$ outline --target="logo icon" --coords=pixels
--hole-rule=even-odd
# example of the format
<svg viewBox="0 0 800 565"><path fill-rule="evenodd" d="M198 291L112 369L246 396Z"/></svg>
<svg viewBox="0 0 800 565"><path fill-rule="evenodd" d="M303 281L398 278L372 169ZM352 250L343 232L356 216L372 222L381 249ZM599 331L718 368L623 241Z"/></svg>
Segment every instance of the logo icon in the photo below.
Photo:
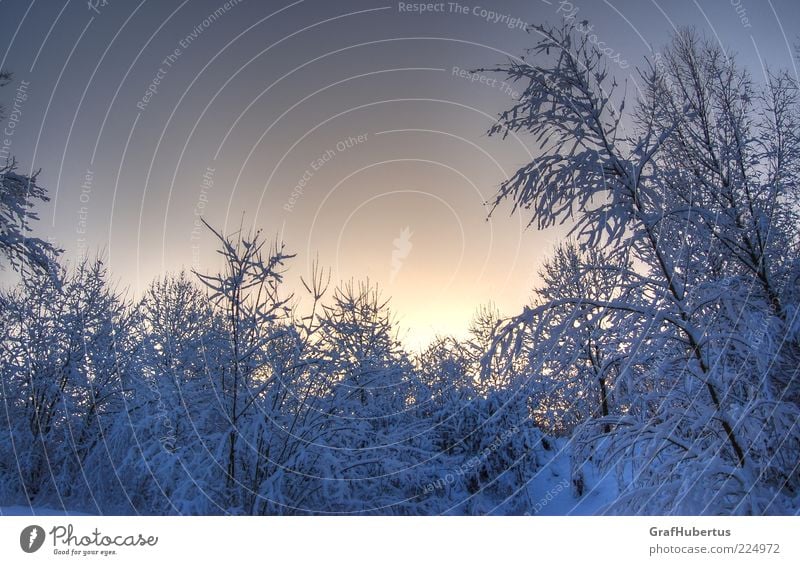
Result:
<svg viewBox="0 0 800 565"><path fill-rule="evenodd" d="M45 531L41 526L35 525L31 525L24 528L20 535L20 545L23 551L27 553L33 553L40 549L45 540Z"/></svg>
<svg viewBox="0 0 800 565"><path fill-rule="evenodd" d="M391 261L390 284L393 283L402 268L404 260L408 257L413 247L411 239L412 233L410 227L406 225L400 232L399 236L393 240L393 249L391 257Z"/></svg>

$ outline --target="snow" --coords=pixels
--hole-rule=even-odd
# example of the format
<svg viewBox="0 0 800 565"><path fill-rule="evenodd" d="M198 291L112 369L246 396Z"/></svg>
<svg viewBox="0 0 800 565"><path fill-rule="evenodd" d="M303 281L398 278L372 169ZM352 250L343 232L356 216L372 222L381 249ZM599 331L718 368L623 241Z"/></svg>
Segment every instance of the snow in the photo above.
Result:
<svg viewBox="0 0 800 565"><path fill-rule="evenodd" d="M570 446L567 440L554 440L554 449L550 452L552 456L536 474L528 484L529 497L534 503L531 514L547 516L588 515L600 515L617 498L618 490L613 474L601 472L596 466L589 464L582 466L585 484L583 496L577 496L573 488L571 477Z"/></svg>
<svg viewBox="0 0 800 565"><path fill-rule="evenodd" d="M13 506L0 506L0 516L84 516L88 514L64 510L60 510L47 507Z"/></svg>

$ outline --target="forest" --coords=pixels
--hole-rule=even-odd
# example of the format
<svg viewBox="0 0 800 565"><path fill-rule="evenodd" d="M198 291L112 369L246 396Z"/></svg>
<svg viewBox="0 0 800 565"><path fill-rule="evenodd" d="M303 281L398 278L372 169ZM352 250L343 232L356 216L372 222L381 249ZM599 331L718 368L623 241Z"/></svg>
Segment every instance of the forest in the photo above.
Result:
<svg viewBox="0 0 800 565"><path fill-rule="evenodd" d="M662 515L797 514L800 510L800 223L800 112L797 80L776 69L758 77L691 28L679 31L657 55L639 63L637 84L618 83L600 51L570 22L532 29L533 46L522 56L486 70L517 86L521 97L499 111L490 136L523 135L537 156L499 184L492 214L522 214L532 230L566 223L572 231L543 264L533 300L508 317L487 306L477 310L467 340L441 336L417 354L400 342L389 296L368 282L334 282L322 259L303 280L303 297L286 292L285 278L293 266L292 246L243 229L226 234L206 223L218 246L218 272L179 270L154 281L142 297L118 289L100 256L69 264L55 245L35 236L38 207L48 200L48 191L9 160L0 175L0 252L5 266L19 273L19 283L0 292L0 506L51 507L92 514L190 514L283 515L292 514L467 515L577 512L581 499L599 492L602 500L592 513ZM569 497L567 506L547 506L555 495Z"/></svg>

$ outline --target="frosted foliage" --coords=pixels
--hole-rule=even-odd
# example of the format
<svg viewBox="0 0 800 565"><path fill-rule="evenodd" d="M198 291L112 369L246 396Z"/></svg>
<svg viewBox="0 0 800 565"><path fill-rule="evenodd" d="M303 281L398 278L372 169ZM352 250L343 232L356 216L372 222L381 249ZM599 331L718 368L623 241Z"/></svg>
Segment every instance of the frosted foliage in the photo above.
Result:
<svg viewBox="0 0 800 565"><path fill-rule="evenodd" d="M797 370L800 351L796 330L798 169L797 86L787 75L773 74L760 86L718 47L689 31L681 31L659 57L641 69L642 89L631 111L597 51L569 25L561 28L537 27L541 39L525 60L495 70L526 86L520 101L502 115L491 133L526 132L541 142L542 155L503 184L496 203L511 199L516 208L531 209L534 223L545 227L571 218L577 245L561 248L545 270L540 301L503 325L493 345L506 357L523 356L531 372L539 373L535 410L550 431L572 434L577 446L573 456L576 471L590 460L617 474L621 491L610 510L623 513L729 514L795 513L796 509L800 439Z"/></svg>
<svg viewBox="0 0 800 565"><path fill-rule="evenodd" d="M493 205L526 214L534 228L568 222L573 231L542 264L531 302L509 318L490 305L479 308L465 338L440 336L415 355L400 340L390 300L370 281L331 281L331 274L315 262L296 297L285 291L293 255L258 232L223 233L206 224L218 250L218 270L167 274L134 299L114 286L101 258L60 266L57 251L30 233L34 202L48 198L35 179L0 168L0 255L21 274L21 283L0 293L0 507L109 514L690 514L796 514L800 508L800 249L798 245L798 95L795 81L779 72L758 83L717 47L689 31L680 31L659 56L641 66L638 90L618 86L600 54L581 32L569 26L531 30L538 43L522 58L491 70L516 83L521 94L498 118L491 135L519 134L534 145L536 158L502 184Z"/></svg>

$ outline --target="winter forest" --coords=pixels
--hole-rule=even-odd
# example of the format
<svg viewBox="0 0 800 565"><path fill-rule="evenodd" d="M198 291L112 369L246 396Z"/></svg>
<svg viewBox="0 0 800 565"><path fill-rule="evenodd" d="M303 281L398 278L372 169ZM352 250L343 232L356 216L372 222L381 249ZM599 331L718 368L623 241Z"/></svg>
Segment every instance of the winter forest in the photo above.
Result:
<svg viewBox="0 0 800 565"><path fill-rule="evenodd" d="M530 50L482 72L516 85L521 96L498 110L489 137L522 136L536 157L497 185L491 216L521 216L530 231L563 224L572 230L545 261L531 301L509 316L478 305L467 339L442 336L414 353L399 339L390 295L369 280L335 281L323 256L303 282L303 298L285 288L285 277L294 269L292 241L273 241L274 228L225 230L209 221L204 227L216 243L220 268L216 272L177 266L138 297L119 287L98 249L81 262L63 261L60 248L37 234L38 209L51 195L9 157L0 175L0 248L3 267L18 274L19 282L0 293L0 506L40 506L91 514L292 515L296 514L471 515L501 514L794 515L800 511L800 90L790 74L774 68L762 79L695 29L680 29L656 57L638 61L638 89L618 81L605 56L576 25L568 22L529 30ZM5 88L3 116L10 112Z"/></svg>

